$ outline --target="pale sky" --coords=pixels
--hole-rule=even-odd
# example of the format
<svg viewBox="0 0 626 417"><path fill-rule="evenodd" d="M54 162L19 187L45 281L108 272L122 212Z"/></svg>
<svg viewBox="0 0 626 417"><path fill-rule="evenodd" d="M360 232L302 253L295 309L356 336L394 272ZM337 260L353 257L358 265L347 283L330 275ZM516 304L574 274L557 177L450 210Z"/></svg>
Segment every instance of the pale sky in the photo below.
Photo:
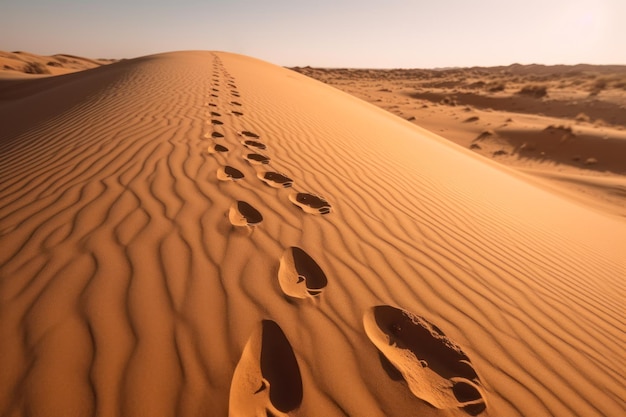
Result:
<svg viewBox="0 0 626 417"><path fill-rule="evenodd" d="M64 53L96 58L131 58L155 53L179 50L223 50L253 56L279 65L296 66L380 68L425 68L459 66L484 66L539 63L544 64L626 64L626 0L290 0L99 0L0 0L0 50L9 51L19 50L46 55Z"/></svg>

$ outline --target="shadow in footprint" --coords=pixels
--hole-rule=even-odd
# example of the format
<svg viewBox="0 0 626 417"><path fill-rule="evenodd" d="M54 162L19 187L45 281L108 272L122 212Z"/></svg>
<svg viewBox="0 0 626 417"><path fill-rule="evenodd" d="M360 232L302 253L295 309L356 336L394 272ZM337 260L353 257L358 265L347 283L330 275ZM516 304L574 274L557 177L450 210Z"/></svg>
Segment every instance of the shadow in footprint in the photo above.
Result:
<svg viewBox="0 0 626 417"><path fill-rule="evenodd" d="M222 133L218 132L213 132L211 135L211 137L216 138L222 138L225 136Z"/></svg>
<svg viewBox="0 0 626 417"><path fill-rule="evenodd" d="M243 113L241 112L235 111L233 111L230 113L236 116L243 116Z"/></svg>
<svg viewBox="0 0 626 417"><path fill-rule="evenodd" d="M263 173L261 172L256 175L267 185L274 188L287 188L292 187L293 183L292 179L285 175L277 172L265 172Z"/></svg>
<svg viewBox="0 0 626 417"><path fill-rule="evenodd" d="M260 363L262 376L266 379L269 390L269 397L272 404L281 412L288 412L298 407L301 403L303 395L303 391L300 372L295 355L285 335L282 330L274 321L268 320L262 320L263 331Z"/></svg>
<svg viewBox="0 0 626 417"><path fill-rule="evenodd" d="M217 112L211 111L210 114L212 117L220 117L221 115L221 114Z"/></svg>
<svg viewBox="0 0 626 417"><path fill-rule="evenodd" d="M364 316L363 321L367 336L378 349L401 374L415 396L440 409L461 408L470 415L478 415L486 409L486 404L480 389L480 381L468 358L458 345L448 338L439 328L422 317L400 309L386 305L372 307Z"/></svg>
<svg viewBox="0 0 626 417"><path fill-rule="evenodd" d="M396 381L400 381L404 379L401 372L394 367L392 363L388 360L382 352L378 351L380 363L383 368L387 374L392 380Z"/></svg>
<svg viewBox="0 0 626 417"><path fill-rule="evenodd" d="M250 140L245 140L243 144L250 148L254 148L264 150L266 149L266 145L258 141Z"/></svg>
<svg viewBox="0 0 626 417"><path fill-rule="evenodd" d="M220 97L216 94L212 94L209 96L216 98Z"/></svg>
<svg viewBox="0 0 626 417"><path fill-rule="evenodd" d="M294 193L289 196L290 201L295 205L299 207L304 211L311 214L327 214L331 212L331 205L323 198L319 196L313 194L307 193Z"/></svg>
<svg viewBox="0 0 626 417"><path fill-rule="evenodd" d="M270 160L270 158L264 155L259 154L255 153L250 153L252 154L248 154L244 157L248 163L255 165L262 164L269 164Z"/></svg>
<svg viewBox="0 0 626 417"><path fill-rule="evenodd" d="M211 124L216 125L223 125L223 121L222 123L221 121L216 119L212 119L211 122Z"/></svg>
<svg viewBox="0 0 626 417"><path fill-rule="evenodd" d="M230 150L226 147L220 144L216 144L212 146L210 146L208 147L208 151L210 154L219 153L224 153L229 151Z"/></svg>
<svg viewBox="0 0 626 417"><path fill-rule="evenodd" d="M278 276L280 287L285 294L292 297L304 299L308 297L314 297L319 296L327 285L327 279L325 274L321 268L312 257L299 247L290 247L285 252L281 258L279 267Z"/></svg>
<svg viewBox="0 0 626 417"><path fill-rule="evenodd" d="M208 106L213 107L217 107L217 105L213 103L209 103Z"/></svg>
<svg viewBox="0 0 626 417"><path fill-rule="evenodd" d="M236 181L244 178L244 174L239 170L233 167L229 166L225 166L218 169L217 174L217 178L222 181Z"/></svg>
<svg viewBox="0 0 626 417"><path fill-rule="evenodd" d="M259 224L263 221L263 217L261 213L251 205L244 201L236 201L231 207L229 211L229 217L230 223L234 226L255 226Z"/></svg>
<svg viewBox="0 0 626 417"><path fill-rule="evenodd" d="M260 136L252 132L245 130L238 133L241 134L239 135L252 138L259 139L260 137Z"/></svg>
<svg viewBox="0 0 626 417"><path fill-rule="evenodd" d="M231 104L237 106L242 106L242 104L238 102L234 101L232 101Z"/></svg>
<svg viewBox="0 0 626 417"><path fill-rule="evenodd" d="M300 407L303 399L303 390L302 379L298 363L294 352L285 334L276 322L269 320L263 320L259 328L254 331L245 346L232 378L229 403L229 416L284 416Z"/></svg>

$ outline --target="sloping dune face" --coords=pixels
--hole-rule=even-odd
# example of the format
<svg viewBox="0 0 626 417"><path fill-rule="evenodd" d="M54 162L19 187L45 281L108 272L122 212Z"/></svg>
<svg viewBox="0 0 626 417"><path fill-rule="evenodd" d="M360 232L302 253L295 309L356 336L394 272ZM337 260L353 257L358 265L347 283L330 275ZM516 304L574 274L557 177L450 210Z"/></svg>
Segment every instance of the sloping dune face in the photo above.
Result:
<svg viewBox="0 0 626 417"><path fill-rule="evenodd" d="M625 323L626 228L623 222L580 207L527 184L510 173L374 107L300 75L254 59L226 53L188 52L153 56L30 84L2 84L0 97L0 416L228 416L248 408L272 415L315 416L619 416L626 394ZM283 255L292 247L300 248L324 274L325 288L313 297L287 297L281 289L278 273ZM288 177L291 187L271 187L261 180L270 171ZM251 382L232 380L238 364L259 378ZM234 206L245 222L232 224L228 215ZM380 311L398 312L382 319L371 314ZM442 339L435 350L419 345ZM456 371L457 361L473 371ZM284 363L272 355L289 357Z"/></svg>

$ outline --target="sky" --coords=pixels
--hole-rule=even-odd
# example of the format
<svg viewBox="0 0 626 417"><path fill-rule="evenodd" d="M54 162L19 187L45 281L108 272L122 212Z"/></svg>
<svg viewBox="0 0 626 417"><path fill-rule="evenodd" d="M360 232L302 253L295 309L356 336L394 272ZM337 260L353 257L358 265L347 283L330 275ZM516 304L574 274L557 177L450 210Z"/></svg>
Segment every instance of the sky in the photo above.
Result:
<svg viewBox="0 0 626 417"><path fill-rule="evenodd" d="M626 64L626 0L276 0L0 0L0 50L29 52L46 55L63 53L95 58L130 58L175 50L221 50L248 55L284 66L375 68L428 68L508 65L513 63L530 64Z"/></svg>

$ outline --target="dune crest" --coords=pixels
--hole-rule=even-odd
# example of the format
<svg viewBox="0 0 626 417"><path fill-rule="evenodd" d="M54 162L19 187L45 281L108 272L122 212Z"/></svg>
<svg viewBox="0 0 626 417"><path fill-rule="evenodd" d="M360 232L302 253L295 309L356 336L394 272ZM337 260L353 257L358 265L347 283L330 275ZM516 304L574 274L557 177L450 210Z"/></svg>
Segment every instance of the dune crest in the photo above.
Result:
<svg viewBox="0 0 626 417"><path fill-rule="evenodd" d="M0 90L0 340L0 415L41 417L90 416L224 416L269 411L271 415L401 417L479 414L483 416L621 416L626 385L623 369L626 223L581 206L522 180L515 173L371 105L297 73L249 57L221 52L190 51L156 55L125 61L74 74L11 84ZM389 336L376 306L399 306L436 324L470 361L479 380L461 370L449 375L413 343L413 329L396 344L413 350L453 391L425 402L406 381L416 360L401 361L383 342ZM284 273L309 295L314 302L285 294L280 284ZM259 151L246 140L267 146ZM214 152L219 144L229 152Z"/></svg>

